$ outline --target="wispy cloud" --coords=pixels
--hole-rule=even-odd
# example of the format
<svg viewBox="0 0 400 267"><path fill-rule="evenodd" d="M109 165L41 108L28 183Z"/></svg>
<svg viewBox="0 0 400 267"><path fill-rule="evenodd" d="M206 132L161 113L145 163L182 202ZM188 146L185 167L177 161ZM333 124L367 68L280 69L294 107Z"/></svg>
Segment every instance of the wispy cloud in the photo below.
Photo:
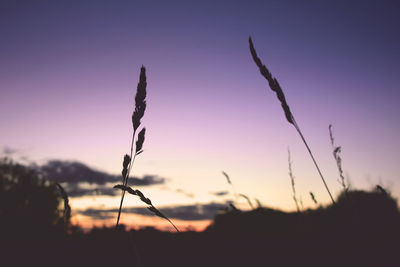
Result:
<svg viewBox="0 0 400 267"><path fill-rule="evenodd" d="M227 191L219 191L215 192L211 192L209 193L215 196L219 196L218 197L227 195L228 194L230 193Z"/></svg>
<svg viewBox="0 0 400 267"><path fill-rule="evenodd" d="M95 186L97 187L90 186L86 186L89 184L85 183L64 183L64 187L69 197L74 197L91 196L112 196L119 195L120 191L113 188L111 183L110 187L106 185Z"/></svg>
<svg viewBox="0 0 400 267"><path fill-rule="evenodd" d="M194 194L186 191L182 189L176 189L175 192L182 194L189 198L194 198Z"/></svg>
<svg viewBox="0 0 400 267"><path fill-rule="evenodd" d="M225 204L215 203L208 203L206 204L189 205L177 206L172 206L160 208L160 209L167 217L175 219L186 220L200 220L213 219L216 214L227 207ZM118 210L119 209L98 209L90 208L82 211L77 211L77 213L88 216L92 217L94 219L107 219L113 217ZM125 208L123 213L140 214L138 215L152 216L152 213L146 208Z"/></svg>
<svg viewBox="0 0 400 267"><path fill-rule="evenodd" d="M4 148L3 146L2 152L5 156L9 156L17 153L19 151L16 149L5 146Z"/></svg>
<svg viewBox="0 0 400 267"><path fill-rule="evenodd" d="M39 167L38 166L39 170L48 180L61 183L75 183L86 182L90 184L96 184L103 185L108 182L112 183L119 182L123 179L121 175L112 175L101 171L95 170L82 163L75 161L68 161L52 160ZM140 186L145 186L157 184L163 184L166 180L156 175L145 175L141 178L137 177L130 178L133 184Z"/></svg>
<svg viewBox="0 0 400 267"><path fill-rule="evenodd" d="M113 175L102 171L96 170L80 162L72 161L50 160L46 164L36 167L39 172L48 180L53 182L62 183L66 190L67 194L71 197L79 197L91 195L101 195L112 196L117 195L121 192L112 188L112 185L108 185L109 183L113 184L122 181L122 175ZM160 184L164 184L166 180L163 178L156 175L145 175L142 177L131 177L130 182L136 186L148 186Z"/></svg>

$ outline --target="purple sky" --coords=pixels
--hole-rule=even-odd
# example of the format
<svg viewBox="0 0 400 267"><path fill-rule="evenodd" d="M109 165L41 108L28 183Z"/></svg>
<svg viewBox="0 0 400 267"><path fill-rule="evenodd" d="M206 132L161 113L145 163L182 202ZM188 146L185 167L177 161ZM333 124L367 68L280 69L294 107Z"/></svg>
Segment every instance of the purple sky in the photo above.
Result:
<svg viewBox="0 0 400 267"><path fill-rule="evenodd" d="M132 127L130 121L140 66L146 65L148 82L148 107L142 123L147 128L144 152L135 164L135 175L156 174L167 178L170 188L182 188L197 195L194 200L176 198L175 204L193 201L200 202L211 201L209 191L229 189L220 171L227 171L238 190L261 200L264 204L289 210L294 209L287 166L287 147L290 146L297 189L306 205L312 205L308 194L311 190L321 202L328 203L328 196L303 144L292 126L287 123L278 101L250 57L247 39L251 35L259 56L282 85L288 102L320 165L332 190L336 194L341 190L329 140L328 125L332 123L337 144L343 145L343 169L355 188L367 189L378 183L388 186L396 195L400 196L399 132L400 68L399 1L256 1L158 1L0 1L0 146L16 149L23 155L38 163L51 158L78 160L98 169L112 173L120 173L123 154L128 152ZM174 194L161 196L157 203L173 203Z"/></svg>

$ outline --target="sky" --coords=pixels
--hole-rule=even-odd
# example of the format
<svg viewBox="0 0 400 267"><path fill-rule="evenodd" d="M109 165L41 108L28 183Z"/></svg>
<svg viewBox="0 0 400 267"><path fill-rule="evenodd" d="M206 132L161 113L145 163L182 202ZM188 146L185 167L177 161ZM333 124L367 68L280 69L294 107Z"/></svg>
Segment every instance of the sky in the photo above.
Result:
<svg viewBox="0 0 400 267"><path fill-rule="evenodd" d="M0 148L18 161L45 165L50 160L81 163L93 170L115 176L121 172L123 155L129 152L132 132L131 116L141 65L146 66L147 82L147 108L141 124L147 128L144 151L135 162L132 174L136 177L159 177L163 182L138 187L160 208L181 207L210 207L232 200L243 209L249 208L245 199L234 200L233 190L258 200L265 206L291 211L295 210L288 170L288 147L290 152L297 193L305 208L314 206L308 192L313 192L320 204L329 204L329 197L303 143L292 125L286 121L279 102L251 58L247 41L251 35L259 57L279 81L291 109L316 158L334 197L340 193L339 177L329 137L328 126L332 123L336 145L342 146L341 154L344 174L354 189L370 189L377 184L387 187L396 198L400 196L399 132L400 36L397 32L400 26L399 1L74 1L7 1L0 2ZM92 195L72 198L74 218L81 224L114 222L116 215L101 218L86 216L91 209L105 209L112 211L119 203L119 195ZM128 224L151 221L155 225L165 225L161 219L144 216L136 210L121 220ZM208 217L203 220L180 221L178 225L198 227L210 221ZM144 208L143 204L132 196L123 204L128 208ZM221 171L228 173L234 186L234 190L227 182ZM128 216L140 216L130 220Z"/></svg>

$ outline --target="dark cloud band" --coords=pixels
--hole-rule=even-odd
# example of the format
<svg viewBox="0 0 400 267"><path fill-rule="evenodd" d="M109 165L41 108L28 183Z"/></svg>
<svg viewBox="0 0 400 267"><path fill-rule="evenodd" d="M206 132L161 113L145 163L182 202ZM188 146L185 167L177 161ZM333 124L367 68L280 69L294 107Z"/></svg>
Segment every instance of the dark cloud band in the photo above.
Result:
<svg viewBox="0 0 400 267"><path fill-rule="evenodd" d="M178 206L164 207L159 209L167 216L172 219L189 220L200 220L213 219L217 213L227 207L225 204L213 203L206 204L190 205ZM92 208L77 212L78 213L98 219L107 219L115 216L118 211L117 209L95 209ZM152 213L146 208L125 208L123 213L140 214L138 215L152 216Z"/></svg>
<svg viewBox="0 0 400 267"><path fill-rule="evenodd" d="M119 190L113 189L113 184L118 183L122 181L122 176L118 175L113 175L93 169L82 163L75 161L71 161L51 160L45 164L37 167L37 171L48 180L53 182L62 183L66 190L67 194L71 197L78 197L92 195L103 195L112 196L120 194ZM147 186L161 184L165 184L165 179L156 175L145 175L141 178L137 177L131 177L129 180L132 185L139 186ZM85 184L93 185L88 188Z"/></svg>
<svg viewBox="0 0 400 267"><path fill-rule="evenodd" d="M100 171L95 170L82 163L74 161L68 161L52 160L43 165L37 168L48 180L60 183L75 183L86 182L92 184L96 184L103 185L106 183L117 183L123 180L120 175L113 175ZM131 177L130 180L132 183L138 186L144 186L164 183L166 179L153 175L146 175L141 178L135 177Z"/></svg>

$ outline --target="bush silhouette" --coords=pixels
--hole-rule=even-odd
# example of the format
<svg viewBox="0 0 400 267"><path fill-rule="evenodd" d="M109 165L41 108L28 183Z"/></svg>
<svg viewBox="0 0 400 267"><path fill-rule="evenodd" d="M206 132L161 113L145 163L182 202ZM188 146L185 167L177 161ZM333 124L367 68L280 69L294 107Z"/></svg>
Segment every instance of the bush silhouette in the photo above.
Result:
<svg viewBox="0 0 400 267"><path fill-rule="evenodd" d="M64 222L62 202L63 200L56 185L47 181L34 170L19 164L15 164L10 160L5 158L0 160L0 229L3 237L9 236L13 238L39 235L42 237L45 232L62 227L69 221Z"/></svg>

